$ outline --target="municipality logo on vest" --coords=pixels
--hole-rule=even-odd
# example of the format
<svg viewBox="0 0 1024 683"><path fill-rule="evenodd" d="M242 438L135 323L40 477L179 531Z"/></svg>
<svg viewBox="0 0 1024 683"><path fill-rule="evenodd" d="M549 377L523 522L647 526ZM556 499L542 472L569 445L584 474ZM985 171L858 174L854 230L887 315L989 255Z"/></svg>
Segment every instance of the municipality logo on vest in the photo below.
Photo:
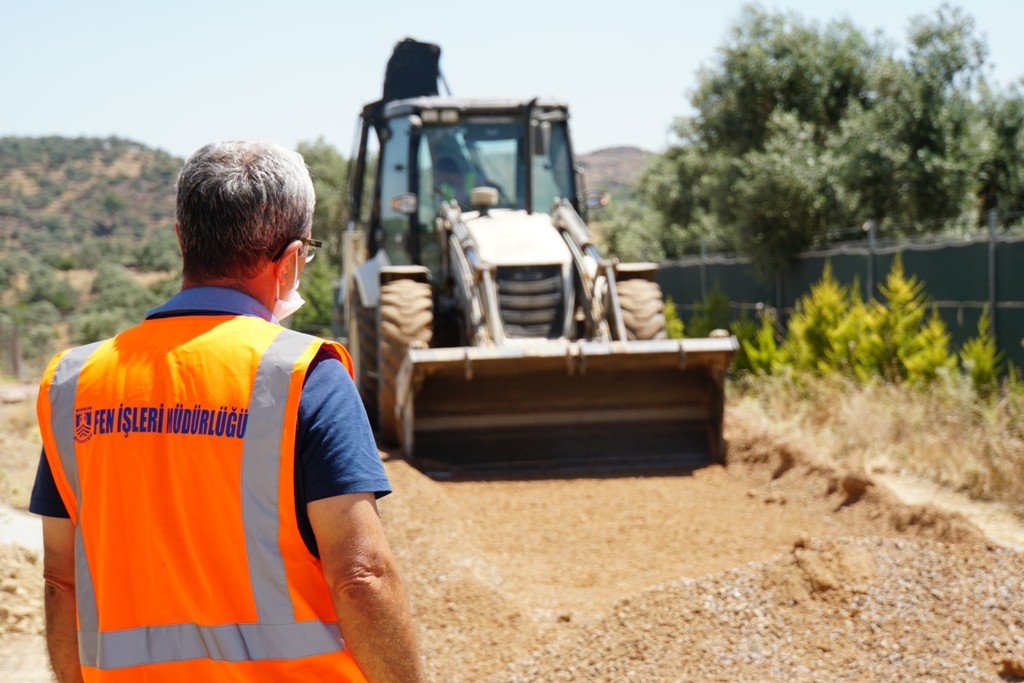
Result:
<svg viewBox="0 0 1024 683"><path fill-rule="evenodd" d="M86 443L95 435L109 435L120 434L127 438L135 434L151 433L210 436L224 438L244 438L248 421L248 408L221 406L217 408L208 408L198 403L187 407L182 403L177 403L167 409L164 404L154 405L126 405L122 403L115 408L100 408L84 407L76 409L74 434L76 443Z"/></svg>
<svg viewBox="0 0 1024 683"><path fill-rule="evenodd" d="M83 443L89 440L92 435L93 416L91 408L85 407L76 409L75 414L75 441L79 443Z"/></svg>

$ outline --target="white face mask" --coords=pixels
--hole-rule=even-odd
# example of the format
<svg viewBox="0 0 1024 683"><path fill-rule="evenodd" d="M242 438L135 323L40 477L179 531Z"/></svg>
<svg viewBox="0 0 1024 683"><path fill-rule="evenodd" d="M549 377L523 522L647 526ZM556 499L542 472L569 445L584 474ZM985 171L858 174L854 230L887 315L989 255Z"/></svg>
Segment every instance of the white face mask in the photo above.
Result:
<svg viewBox="0 0 1024 683"><path fill-rule="evenodd" d="M299 252L296 252L296 278L294 284L290 289L288 294L282 299L279 293L272 312L274 318L279 322L293 314L304 305L305 301L297 292L300 282L298 278L298 260Z"/></svg>

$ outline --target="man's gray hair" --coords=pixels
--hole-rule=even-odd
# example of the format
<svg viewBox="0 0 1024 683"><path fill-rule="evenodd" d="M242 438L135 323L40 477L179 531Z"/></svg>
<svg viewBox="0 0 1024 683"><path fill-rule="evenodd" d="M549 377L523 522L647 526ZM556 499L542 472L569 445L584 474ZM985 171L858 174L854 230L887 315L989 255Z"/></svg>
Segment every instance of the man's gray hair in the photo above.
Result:
<svg viewBox="0 0 1024 683"><path fill-rule="evenodd" d="M301 155L274 143L245 141L229 141L205 145L186 160L177 180L176 218L179 228L185 277L197 283L216 278L241 278L253 276L262 264L274 257L290 242L310 235L315 197L311 178Z"/></svg>

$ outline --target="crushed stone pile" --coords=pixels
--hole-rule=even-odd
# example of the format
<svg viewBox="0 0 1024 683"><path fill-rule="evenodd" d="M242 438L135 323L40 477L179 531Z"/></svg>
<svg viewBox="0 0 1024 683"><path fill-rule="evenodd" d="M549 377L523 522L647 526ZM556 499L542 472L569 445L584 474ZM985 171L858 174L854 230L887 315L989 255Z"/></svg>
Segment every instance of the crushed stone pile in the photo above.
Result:
<svg viewBox="0 0 1024 683"><path fill-rule="evenodd" d="M523 683L530 681L924 681L1024 681L1024 555L991 545L954 545L921 540L867 538L799 541L791 553L699 579L687 579L650 589L620 602L609 616L593 626L518 661L490 680Z"/></svg>

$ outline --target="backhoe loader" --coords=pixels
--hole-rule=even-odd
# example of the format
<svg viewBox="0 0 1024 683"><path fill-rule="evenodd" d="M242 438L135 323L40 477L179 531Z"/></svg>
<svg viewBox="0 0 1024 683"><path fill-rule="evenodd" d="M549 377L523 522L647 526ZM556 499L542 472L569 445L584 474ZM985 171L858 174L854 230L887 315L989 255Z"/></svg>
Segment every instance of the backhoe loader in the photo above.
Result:
<svg viewBox="0 0 1024 683"><path fill-rule="evenodd" d="M350 223L345 236L341 300L359 391L385 442L397 445L408 460L433 476L514 476L526 472L577 474L671 471L723 461L724 380L738 343L727 334L700 339L667 339L662 295L652 263L623 263L601 254L586 221L588 198L570 141L568 105L551 99L488 100L456 98L438 93L440 48L408 38L397 45L387 67L383 99L367 104L361 112L350 174Z"/></svg>

